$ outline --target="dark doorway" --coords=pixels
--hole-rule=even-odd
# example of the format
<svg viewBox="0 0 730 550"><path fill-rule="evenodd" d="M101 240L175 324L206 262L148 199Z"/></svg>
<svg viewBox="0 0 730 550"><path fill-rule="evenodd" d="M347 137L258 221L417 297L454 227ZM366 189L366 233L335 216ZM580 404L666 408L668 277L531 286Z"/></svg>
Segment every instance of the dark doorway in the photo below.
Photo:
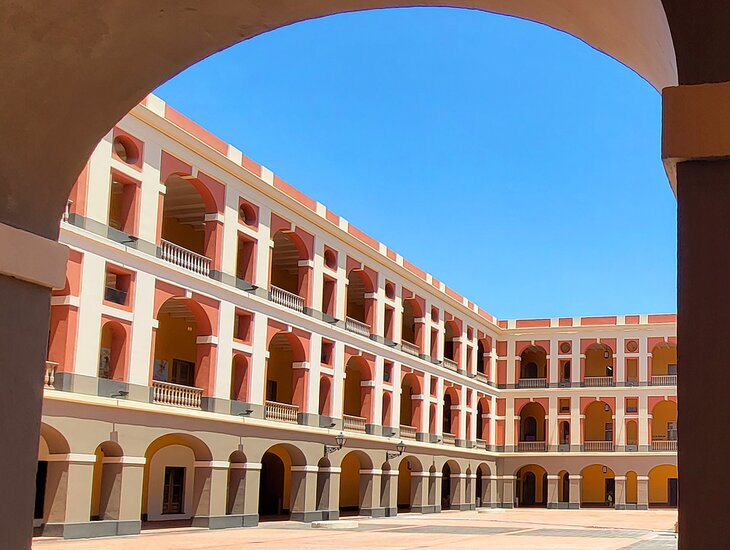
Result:
<svg viewBox="0 0 730 550"><path fill-rule="evenodd" d="M562 479L562 497L561 502L570 502L570 486L569 473L564 473Z"/></svg>
<svg viewBox="0 0 730 550"><path fill-rule="evenodd" d="M669 506L674 507L678 505L678 478L668 478L668 502Z"/></svg>
<svg viewBox="0 0 730 550"><path fill-rule="evenodd" d="M43 519L44 515L45 494L48 466L48 461L38 461L37 467L35 491L34 519Z"/></svg>
<svg viewBox="0 0 730 550"><path fill-rule="evenodd" d="M615 502L615 478L610 478L605 480L605 501L607 506L613 506Z"/></svg>
<svg viewBox="0 0 730 550"><path fill-rule="evenodd" d="M535 506L536 478L533 472L526 472L523 477L522 484L522 500L521 504L525 506Z"/></svg>
<svg viewBox="0 0 730 550"><path fill-rule="evenodd" d="M270 520L286 514L285 503L283 502L284 494L284 480L285 474L283 461L275 454L268 452L262 457L262 465L260 477L259 506L259 517L267 516Z"/></svg>
<svg viewBox="0 0 730 550"><path fill-rule="evenodd" d="M185 467L166 467L164 473L164 482L163 497L162 514L179 514L184 513L184 497Z"/></svg>
<svg viewBox="0 0 730 550"><path fill-rule="evenodd" d="M442 470L442 484L441 507L442 510L449 510L451 503L451 471L449 465L445 464Z"/></svg>

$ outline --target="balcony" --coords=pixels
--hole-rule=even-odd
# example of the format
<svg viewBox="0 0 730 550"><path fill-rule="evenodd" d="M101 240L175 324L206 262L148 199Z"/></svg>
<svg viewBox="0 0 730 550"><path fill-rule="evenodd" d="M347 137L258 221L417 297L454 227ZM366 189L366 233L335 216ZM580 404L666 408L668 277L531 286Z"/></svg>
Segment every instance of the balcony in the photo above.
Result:
<svg viewBox="0 0 730 550"><path fill-rule="evenodd" d="M517 388L547 388L547 378L522 378L518 381Z"/></svg>
<svg viewBox="0 0 730 550"><path fill-rule="evenodd" d="M657 375L651 377L651 386L677 386L677 375Z"/></svg>
<svg viewBox="0 0 730 550"><path fill-rule="evenodd" d="M343 414L343 429L348 431L365 433L366 429L366 418Z"/></svg>
<svg viewBox="0 0 730 550"><path fill-rule="evenodd" d="M44 387L49 388L54 388L55 377L56 371L60 363L46 361L46 369L44 379Z"/></svg>
<svg viewBox="0 0 730 550"><path fill-rule="evenodd" d="M420 354L420 350L418 346L405 340L401 340L401 350L411 355L418 357Z"/></svg>
<svg viewBox="0 0 730 550"><path fill-rule="evenodd" d="M304 313L304 299L297 295L272 285L269 292L269 297L270 301L301 313Z"/></svg>
<svg viewBox="0 0 730 550"><path fill-rule="evenodd" d="M677 452L677 440L661 440L659 441L651 441L651 451L670 452Z"/></svg>
<svg viewBox="0 0 730 550"><path fill-rule="evenodd" d="M447 368L453 371L457 371L458 370L458 366L457 362L451 359L444 357L443 361L443 365Z"/></svg>
<svg viewBox="0 0 730 550"><path fill-rule="evenodd" d="M400 434L401 438L414 440L416 439L416 435L417 429L411 426L400 425Z"/></svg>
<svg viewBox="0 0 730 550"><path fill-rule="evenodd" d="M350 317L345 317L345 329L350 332L357 334L364 337L369 338L370 334L370 329L369 325L358 320L354 319Z"/></svg>
<svg viewBox="0 0 730 550"><path fill-rule="evenodd" d="M583 385L586 387L610 387L614 386L614 381L612 376L594 376L590 377L585 377Z"/></svg>
<svg viewBox="0 0 730 550"><path fill-rule="evenodd" d="M444 432L442 435L442 443L446 445L449 445L454 446L456 441L456 437L455 435L450 433Z"/></svg>
<svg viewBox="0 0 730 550"><path fill-rule="evenodd" d="M265 401L265 419L282 422L297 423L298 406L294 405L280 403L272 401Z"/></svg>
<svg viewBox="0 0 730 550"><path fill-rule="evenodd" d="M153 402L155 403L193 409L200 409L203 389L199 388L159 381L154 380L152 383L153 393Z"/></svg>
<svg viewBox="0 0 730 550"><path fill-rule="evenodd" d="M517 452L547 452L547 445L545 441L519 441L517 447Z"/></svg>
<svg viewBox="0 0 730 550"><path fill-rule="evenodd" d="M583 445L583 452L614 452L614 445L613 441L585 441Z"/></svg>
<svg viewBox="0 0 730 550"><path fill-rule="evenodd" d="M183 268L205 276L210 276L210 269L211 259L196 253L178 245L162 239L158 251L158 256L163 260Z"/></svg>

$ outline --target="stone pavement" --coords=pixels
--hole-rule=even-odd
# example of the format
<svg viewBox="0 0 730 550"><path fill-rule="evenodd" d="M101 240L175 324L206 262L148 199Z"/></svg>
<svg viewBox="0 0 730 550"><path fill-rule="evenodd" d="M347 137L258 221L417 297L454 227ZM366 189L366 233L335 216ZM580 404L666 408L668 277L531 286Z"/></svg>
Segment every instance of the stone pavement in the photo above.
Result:
<svg viewBox="0 0 730 550"><path fill-rule="evenodd" d="M441 548L448 547L470 550L489 548L496 550L528 547L532 550L673 550L677 547L673 529L677 516L676 511L656 511L570 510L517 509L479 512L446 512L436 515L401 514L395 518L346 518L360 521L357 530L340 531L313 529L308 525L289 521L262 523L259 527L214 531L192 528L154 529L133 537L65 541L46 539L35 539L33 547L42 550L123 550L232 550L255 545L267 549L310 550L345 548L360 549L374 548L400 550Z"/></svg>

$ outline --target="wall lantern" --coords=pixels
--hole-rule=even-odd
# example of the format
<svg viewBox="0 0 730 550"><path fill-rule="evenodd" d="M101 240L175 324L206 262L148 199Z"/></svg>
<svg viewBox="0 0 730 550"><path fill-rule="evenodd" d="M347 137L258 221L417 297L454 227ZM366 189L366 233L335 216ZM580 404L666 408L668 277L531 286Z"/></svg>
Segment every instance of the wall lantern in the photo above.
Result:
<svg viewBox="0 0 730 550"><path fill-rule="evenodd" d="M404 453L406 446L402 440L396 445L396 451L398 452L386 452L386 460L389 460L400 456Z"/></svg>
<svg viewBox="0 0 730 550"><path fill-rule="evenodd" d="M608 467L604 466L602 468L602 473L605 474L607 473L607 468Z"/></svg>
<svg viewBox="0 0 730 550"><path fill-rule="evenodd" d="M608 350L604 350L604 359L608 359L610 354Z"/></svg>
<svg viewBox="0 0 730 550"><path fill-rule="evenodd" d="M324 447L324 451L325 455L338 451L342 449L346 441L345 435L341 432L335 438L336 442L336 446L326 445L326 443Z"/></svg>

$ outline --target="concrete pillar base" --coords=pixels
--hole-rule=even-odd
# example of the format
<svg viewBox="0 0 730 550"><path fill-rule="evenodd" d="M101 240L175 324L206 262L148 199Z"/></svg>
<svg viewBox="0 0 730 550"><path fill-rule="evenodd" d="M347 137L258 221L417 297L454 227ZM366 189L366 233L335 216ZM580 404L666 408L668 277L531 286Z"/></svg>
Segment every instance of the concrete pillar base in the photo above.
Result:
<svg viewBox="0 0 730 550"><path fill-rule="evenodd" d="M374 518L385 517L385 508L379 507L373 508L361 508L359 512L361 516L369 516Z"/></svg>
<svg viewBox="0 0 730 550"><path fill-rule="evenodd" d="M322 520L327 520L329 521L334 520L338 520L339 518L339 510L321 510L323 511L318 511L320 512L322 516Z"/></svg>
<svg viewBox="0 0 730 550"><path fill-rule="evenodd" d="M248 515L240 514L231 514L222 516L197 516L193 518L192 525L196 527L206 527L210 529L222 529L248 527L253 527L258 525L258 514L252 514Z"/></svg>
<svg viewBox="0 0 730 550"><path fill-rule="evenodd" d="M384 508L384 517L393 517L397 516L398 512L397 508L395 507L386 507L388 508Z"/></svg>
<svg viewBox="0 0 730 550"><path fill-rule="evenodd" d="M317 521L322 520L322 511L311 511L309 512L291 512L290 516L290 520L299 522L310 523L313 521Z"/></svg>
<svg viewBox="0 0 730 550"><path fill-rule="evenodd" d="M35 529L34 536L40 536L61 537L65 539L93 538L102 537L139 534L141 531L141 521L132 521L102 520L100 521L79 522L71 523L49 523Z"/></svg>

